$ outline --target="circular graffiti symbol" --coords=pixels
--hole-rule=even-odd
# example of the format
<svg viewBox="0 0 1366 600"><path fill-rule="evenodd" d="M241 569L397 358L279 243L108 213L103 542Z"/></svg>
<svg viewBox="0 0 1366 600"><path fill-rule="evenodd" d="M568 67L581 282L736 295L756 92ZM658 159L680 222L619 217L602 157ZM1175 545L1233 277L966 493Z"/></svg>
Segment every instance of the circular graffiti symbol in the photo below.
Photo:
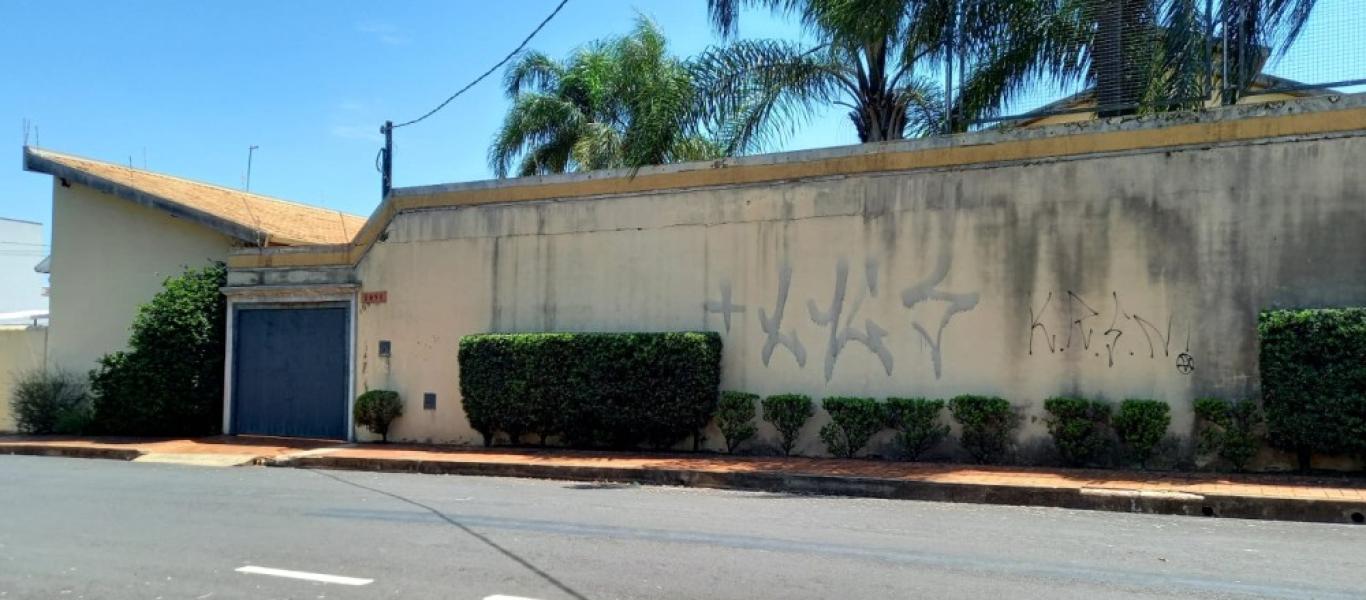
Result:
<svg viewBox="0 0 1366 600"><path fill-rule="evenodd" d="M1194 359L1189 353L1181 353L1176 360L1176 367L1179 372L1183 374L1189 374L1195 370Z"/></svg>

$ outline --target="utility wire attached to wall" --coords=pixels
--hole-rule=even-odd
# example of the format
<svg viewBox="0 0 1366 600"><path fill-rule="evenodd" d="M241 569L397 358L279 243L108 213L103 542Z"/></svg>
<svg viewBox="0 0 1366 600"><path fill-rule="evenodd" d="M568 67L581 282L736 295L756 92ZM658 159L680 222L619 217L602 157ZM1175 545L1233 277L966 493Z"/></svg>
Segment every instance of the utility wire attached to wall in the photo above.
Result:
<svg viewBox="0 0 1366 600"><path fill-rule="evenodd" d="M382 197L387 197L392 181L392 134L394 129L416 124L430 117L443 109L458 97L481 82L506 64L525 48L536 35L557 16L568 2L568 0L561 0L556 6L515 48L499 61L469 83L458 90L428 112L414 119L397 124L387 121L381 128L381 132L385 137L385 146L381 151L377 161L382 174Z"/></svg>

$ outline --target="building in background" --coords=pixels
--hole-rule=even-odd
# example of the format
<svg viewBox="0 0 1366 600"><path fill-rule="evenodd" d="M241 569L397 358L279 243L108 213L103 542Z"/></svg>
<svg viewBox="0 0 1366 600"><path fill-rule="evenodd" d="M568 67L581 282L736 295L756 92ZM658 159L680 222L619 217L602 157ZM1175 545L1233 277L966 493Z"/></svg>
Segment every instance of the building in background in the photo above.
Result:
<svg viewBox="0 0 1366 600"><path fill-rule="evenodd" d="M43 367L45 361L48 303L46 293L46 275L37 267L46 260L47 246L43 241L43 225L36 222L0 217L0 433L16 429L10 414L9 400L15 377L22 373Z"/></svg>
<svg viewBox="0 0 1366 600"><path fill-rule="evenodd" d="M36 222L0 217L0 324L23 324L46 315L48 306L46 292L46 276L37 270L40 263L46 259L48 246L43 242L43 225Z"/></svg>

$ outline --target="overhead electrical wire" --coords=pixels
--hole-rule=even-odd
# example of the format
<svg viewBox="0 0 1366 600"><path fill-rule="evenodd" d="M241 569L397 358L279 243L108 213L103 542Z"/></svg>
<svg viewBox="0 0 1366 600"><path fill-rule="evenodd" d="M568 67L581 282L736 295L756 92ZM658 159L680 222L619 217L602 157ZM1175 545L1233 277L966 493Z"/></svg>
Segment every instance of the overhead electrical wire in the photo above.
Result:
<svg viewBox="0 0 1366 600"><path fill-rule="evenodd" d="M519 45L502 59L472 81L457 91L431 110L419 117L405 122L393 125L392 128L399 128L418 123L437 113L458 97L485 79L511 60L526 47L535 36L557 15L569 0L561 0L551 13L528 35L522 41Z"/></svg>

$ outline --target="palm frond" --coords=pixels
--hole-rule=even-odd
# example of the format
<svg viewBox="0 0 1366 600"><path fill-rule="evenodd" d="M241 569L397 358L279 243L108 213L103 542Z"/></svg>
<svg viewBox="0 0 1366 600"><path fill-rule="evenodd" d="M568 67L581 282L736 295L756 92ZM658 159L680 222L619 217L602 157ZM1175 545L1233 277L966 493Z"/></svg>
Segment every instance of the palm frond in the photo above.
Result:
<svg viewBox="0 0 1366 600"><path fill-rule="evenodd" d="M857 88L851 81L848 64L832 60L832 50L828 48L806 48L790 42L761 40L739 42L709 49L693 60L692 69L701 92L699 108L717 130L722 132L727 152L744 152L763 146L768 136L778 131L790 130L806 120L823 105L837 101L842 90L855 92Z"/></svg>
<svg viewBox="0 0 1366 600"><path fill-rule="evenodd" d="M511 98L524 91L533 91L546 92L556 88L564 72L564 66L545 54L535 51L525 51L517 57L505 72L504 81L505 93Z"/></svg>
<svg viewBox="0 0 1366 600"><path fill-rule="evenodd" d="M534 154L537 148L572 136L582 127L586 119L576 106L559 97L540 93L522 93L516 99L495 136L489 152L489 162L497 177L507 177L513 163L519 155Z"/></svg>

